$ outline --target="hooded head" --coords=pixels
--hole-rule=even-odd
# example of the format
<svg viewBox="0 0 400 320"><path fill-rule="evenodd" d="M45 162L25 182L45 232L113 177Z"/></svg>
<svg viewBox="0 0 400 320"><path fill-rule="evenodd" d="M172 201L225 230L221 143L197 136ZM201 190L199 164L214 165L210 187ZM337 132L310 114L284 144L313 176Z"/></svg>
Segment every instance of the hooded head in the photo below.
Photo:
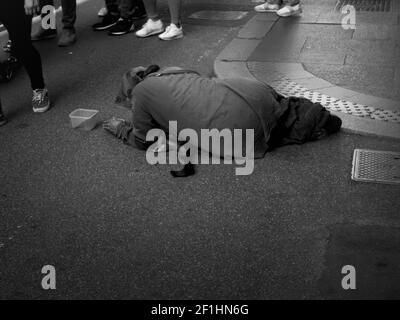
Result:
<svg viewBox="0 0 400 320"><path fill-rule="evenodd" d="M156 65L152 65L146 68L142 66L137 67L133 68L125 73L122 78L120 91L117 96L115 102L127 108L132 108L132 94L133 90L138 84L144 80L146 76L154 72L159 71L160 67Z"/></svg>

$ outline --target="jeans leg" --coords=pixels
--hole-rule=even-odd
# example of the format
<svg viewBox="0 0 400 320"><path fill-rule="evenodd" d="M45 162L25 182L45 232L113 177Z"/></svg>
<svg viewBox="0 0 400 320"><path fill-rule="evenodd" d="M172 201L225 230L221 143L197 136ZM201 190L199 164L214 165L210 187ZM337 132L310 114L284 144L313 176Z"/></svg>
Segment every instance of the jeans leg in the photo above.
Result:
<svg viewBox="0 0 400 320"><path fill-rule="evenodd" d="M119 6L121 1L119 0L105 0L105 5L109 14L115 15L119 15Z"/></svg>
<svg viewBox="0 0 400 320"><path fill-rule="evenodd" d="M270 4L276 4L281 5L282 4L282 0L267 0L266 2Z"/></svg>
<svg viewBox="0 0 400 320"><path fill-rule="evenodd" d="M168 0L169 10L170 10L171 22L177 25L180 23L181 15L180 17L181 7L181 0Z"/></svg>
<svg viewBox="0 0 400 320"><path fill-rule="evenodd" d="M45 86L43 78L42 63L39 53L32 44L31 39L32 16L26 16L24 8L23 1L11 1L7 2L3 2L0 6L0 19L8 31L9 37L13 44L13 53L25 68L30 78L32 89L43 89Z"/></svg>
<svg viewBox="0 0 400 320"><path fill-rule="evenodd" d="M146 11L148 18L154 20L158 20L159 18L156 5L156 0L143 0L143 1Z"/></svg>
<svg viewBox="0 0 400 320"><path fill-rule="evenodd" d="M136 10L140 10L141 12L145 11L145 7L142 0L120 0L120 4L119 9L121 17L125 19L129 19L135 12Z"/></svg>
<svg viewBox="0 0 400 320"><path fill-rule="evenodd" d="M133 11L135 6L134 2L136 2L133 0L121 0L119 6L119 10L121 18L125 19L129 19Z"/></svg>
<svg viewBox="0 0 400 320"><path fill-rule="evenodd" d="M74 25L76 20L76 0L61 0L63 13L62 21L63 25L63 28L68 29L74 29Z"/></svg>

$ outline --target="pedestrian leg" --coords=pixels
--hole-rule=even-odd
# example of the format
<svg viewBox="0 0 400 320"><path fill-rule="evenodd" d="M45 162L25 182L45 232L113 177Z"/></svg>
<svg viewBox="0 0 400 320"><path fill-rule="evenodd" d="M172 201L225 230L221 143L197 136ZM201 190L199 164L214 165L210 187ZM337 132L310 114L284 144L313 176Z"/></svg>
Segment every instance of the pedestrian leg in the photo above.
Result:
<svg viewBox="0 0 400 320"><path fill-rule="evenodd" d="M143 38L162 33L164 32L164 26L162 22L159 17L156 6L156 0L143 0L143 1L146 11L148 19L146 23L143 26L136 34L137 37Z"/></svg>
<svg viewBox="0 0 400 320"><path fill-rule="evenodd" d="M63 12L62 23L63 23L63 27L58 44L60 47L64 47L69 46L76 42L77 38L75 29L76 15L76 0L61 0Z"/></svg>

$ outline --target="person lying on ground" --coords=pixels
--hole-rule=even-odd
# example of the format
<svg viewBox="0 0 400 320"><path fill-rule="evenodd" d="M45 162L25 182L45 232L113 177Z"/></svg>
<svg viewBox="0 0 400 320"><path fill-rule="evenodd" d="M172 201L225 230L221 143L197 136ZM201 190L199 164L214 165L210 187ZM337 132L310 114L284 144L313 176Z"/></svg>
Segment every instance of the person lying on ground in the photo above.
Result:
<svg viewBox="0 0 400 320"><path fill-rule="evenodd" d="M253 154L255 159L264 157L267 150L289 144L301 144L309 141L318 140L330 134L338 132L341 126L341 119L333 115L320 104L303 98L282 96L269 86L256 80L244 78L236 78L222 79L204 77L193 71L172 67L161 69L154 65L147 68L141 67L134 68L124 74L120 91L116 102L132 110L132 116L130 121L113 118L104 122L104 129L108 131L126 143L140 149L145 150L155 142L147 140L147 135L153 129L160 129L169 134L171 120L177 123L177 133L186 128L193 129L200 137L202 129L231 130L253 130L254 134ZM220 147L227 147L223 145L204 150L217 157L223 157L227 154L234 156L236 150L221 150ZM244 148L248 148L245 144L239 143Z"/></svg>

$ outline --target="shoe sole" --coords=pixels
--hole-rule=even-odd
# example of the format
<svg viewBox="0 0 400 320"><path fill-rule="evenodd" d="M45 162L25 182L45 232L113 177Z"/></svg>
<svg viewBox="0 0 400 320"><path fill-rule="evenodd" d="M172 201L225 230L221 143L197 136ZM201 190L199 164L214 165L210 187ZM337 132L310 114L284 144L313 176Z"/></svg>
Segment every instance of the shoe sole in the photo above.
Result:
<svg viewBox="0 0 400 320"><path fill-rule="evenodd" d="M40 108L33 108L33 112L36 113L44 113L48 111L50 109L51 105L50 102L46 107Z"/></svg>
<svg viewBox="0 0 400 320"><path fill-rule="evenodd" d="M135 29L135 27L132 27L129 31L115 32L110 32L109 35L112 36L118 36L128 34L134 31Z"/></svg>
<svg viewBox="0 0 400 320"><path fill-rule="evenodd" d="M164 28L163 30L159 31L155 31L149 34L143 36L136 34L137 37L141 38L145 38L159 34L163 33L165 30Z"/></svg>
<svg viewBox="0 0 400 320"><path fill-rule="evenodd" d="M184 36L182 33L181 35L170 38L163 38L159 37L160 40L164 41L168 41L180 39L184 37Z"/></svg>
<svg viewBox="0 0 400 320"><path fill-rule="evenodd" d="M296 11L285 14L278 14L278 16L283 17L288 17L298 15L302 13L302 9L298 9L300 10L296 10Z"/></svg>
<svg viewBox="0 0 400 320"><path fill-rule="evenodd" d="M263 10L257 9L259 10L255 9L255 11L261 13L272 12L276 12L280 9L267 9Z"/></svg>
<svg viewBox="0 0 400 320"><path fill-rule="evenodd" d="M278 9L258 9L254 8L255 11L260 13L271 12L278 12L276 11L280 10L279 6Z"/></svg>
<svg viewBox="0 0 400 320"><path fill-rule="evenodd" d="M93 28L94 31L103 31L107 30L116 25L116 22L114 23L103 27Z"/></svg>

